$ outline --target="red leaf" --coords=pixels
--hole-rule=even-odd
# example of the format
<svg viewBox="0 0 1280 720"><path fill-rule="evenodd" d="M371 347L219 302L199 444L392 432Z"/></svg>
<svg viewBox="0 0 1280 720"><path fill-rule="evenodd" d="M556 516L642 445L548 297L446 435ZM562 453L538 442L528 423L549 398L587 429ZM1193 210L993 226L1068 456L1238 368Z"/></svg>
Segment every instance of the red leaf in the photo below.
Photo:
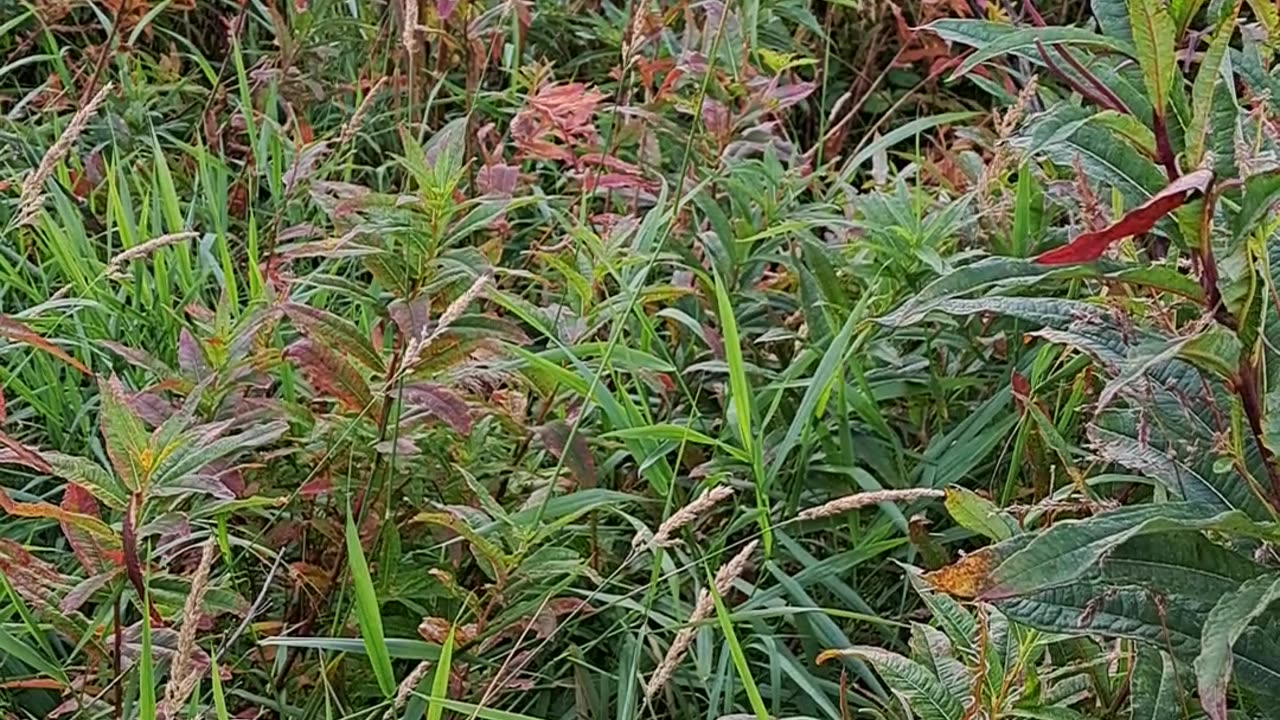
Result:
<svg viewBox="0 0 1280 720"><path fill-rule="evenodd" d="M1093 261L1100 257L1110 245L1121 239L1148 231L1165 215L1186 203L1193 194L1204 191L1214 176L1207 168L1185 175L1170 184L1146 202L1129 212L1116 222L1104 229L1079 235L1067 245L1037 256L1034 261L1043 264L1073 264Z"/></svg>

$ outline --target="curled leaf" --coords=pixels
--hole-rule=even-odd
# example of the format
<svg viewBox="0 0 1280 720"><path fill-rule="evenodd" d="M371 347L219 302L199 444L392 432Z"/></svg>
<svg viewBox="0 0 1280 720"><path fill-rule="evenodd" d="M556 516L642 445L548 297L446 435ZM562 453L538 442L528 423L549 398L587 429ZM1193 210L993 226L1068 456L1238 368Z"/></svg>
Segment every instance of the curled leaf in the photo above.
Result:
<svg viewBox="0 0 1280 720"><path fill-rule="evenodd" d="M1186 203L1196 193L1204 192L1213 178L1212 170L1203 169L1180 177L1140 206L1127 213L1118 221L1104 229L1079 235L1067 245L1044 253L1034 258L1037 263L1050 265L1089 262L1097 259L1115 242L1123 238L1147 232L1164 216Z"/></svg>

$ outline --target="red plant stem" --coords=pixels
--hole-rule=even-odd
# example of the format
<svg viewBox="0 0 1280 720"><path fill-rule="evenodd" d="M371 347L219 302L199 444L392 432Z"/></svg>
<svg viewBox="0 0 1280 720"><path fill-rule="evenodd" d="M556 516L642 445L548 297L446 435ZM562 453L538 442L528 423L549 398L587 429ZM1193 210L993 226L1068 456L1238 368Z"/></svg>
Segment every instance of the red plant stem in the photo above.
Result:
<svg viewBox="0 0 1280 720"><path fill-rule="evenodd" d="M1239 369L1233 384L1239 396L1254 439L1267 472L1271 487L1270 503L1276 510L1280 510L1280 471L1277 470L1275 457L1264 441L1261 421L1262 411L1260 399L1258 365L1246 355L1241 357Z"/></svg>
<svg viewBox="0 0 1280 720"><path fill-rule="evenodd" d="M1171 181L1180 176L1175 156L1172 149L1162 111L1158 110L1153 110L1152 124L1156 142L1158 160L1164 167L1167 177Z"/></svg>
<svg viewBox="0 0 1280 720"><path fill-rule="evenodd" d="M147 610L150 614L154 624L163 625L163 620L147 593L139 559L136 531L137 516L142 502L140 494L133 494L128 504L122 528L122 539L123 551L126 573L138 596L140 603L145 603Z"/></svg>

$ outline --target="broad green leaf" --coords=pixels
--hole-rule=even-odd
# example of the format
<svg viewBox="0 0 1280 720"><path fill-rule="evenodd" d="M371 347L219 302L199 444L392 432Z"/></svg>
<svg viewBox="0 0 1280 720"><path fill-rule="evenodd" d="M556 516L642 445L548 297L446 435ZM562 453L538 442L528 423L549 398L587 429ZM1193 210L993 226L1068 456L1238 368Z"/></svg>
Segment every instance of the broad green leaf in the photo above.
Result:
<svg viewBox="0 0 1280 720"><path fill-rule="evenodd" d="M983 596L989 598L1003 598L1023 595L1070 582L1086 574L1108 552L1131 538L1146 534L1214 530L1261 538L1276 536L1275 528L1255 523L1239 510L1214 515L1214 509L1201 504L1184 502L1126 507L1081 520L1061 521L1034 538L1029 544L1001 561L990 573Z"/></svg>
<svg viewBox="0 0 1280 720"><path fill-rule="evenodd" d="M1192 122L1186 133L1186 160L1188 168L1199 168L1204 153L1206 136L1211 125L1214 92L1220 78L1220 70L1236 25L1236 19L1241 3L1237 0L1231 3L1231 9L1219 25L1202 60L1193 85L1192 94Z"/></svg>
<svg viewBox="0 0 1280 720"><path fill-rule="evenodd" d="M1194 664L1201 703L1211 720L1227 720L1227 686L1231 676L1233 658L1232 647L1252 622L1264 613L1280 596L1280 575L1270 574L1246 582L1234 592L1223 596L1208 615L1201 636L1201 651Z"/></svg>
<svg viewBox="0 0 1280 720"><path fill-rule="evenodd" d="M1245 555L1213 542L1201 533L1159 534L1135 537L1112 550L1099 564L1099 576L1108 583L1147 587L1151 593L1162 595L1176 594L1190 604L1200 604L1207 612L1225 594L1232 592L1243 583L1265 572L1266 568Z"/></svg>
<svg viewBox="0 0 1280 720"><path fill-rule="evenodd" d="M1162 0L1128 0L1129 16L1136 55L1143 72L1143 79L1153 103L1154 111L1158 119L1164 115L1171 92L1171 86L1176 76L1175 27Z"/></svg>
<svg viewBox="0 0 1280 720"><path fill-rule="evenodd" d="M1097 20L1104 35L1119 40L1132 42L1132 31L1129 24L1129 17L1127 4L1125 0L1091 0L1090 4L1093 16Z"/></svg>
<svg viewBox="0 0 1280 720"><path fill-rule="evenodd" d="M1165 652L1147 647L1140 647L1136 655L1130 689L1133 720L1164 720L1178 716L1180 700L1184 692L1179 685L1179 678L1174 658Z"/></svg>
<svg viewBox="0 0 1280 720"><path fill-rule="evenodd" d="M348 508L345 530L346 546L355 599L355 610L365 649L380 687L385 697L391 697L397 690L390 657L385 642L379 604L360 540L359 533Z"/></svg>
<svg viewBox="0 0 1280 720"><path fill-rule="evenodd" d="M1241 510L1256 518L1267 517L1264 502L1245 479L1233 470L1227 473L1214 473L1210 463L1191 463L1204 458L1176 456L1149 442L1143 442L1135 435L1094 424L1087 431L1094 451L1102 458L1157 481L1166 488L1172 497L1200 504L1216 511Z"/></svg>
<svg viewBox="0 0 1280 720"><path fill-rule="evenodd" d="M92 494L97 500L117 510L124 510L127 500L126 492L117 479L95 462L89 459L52 452L41 453L52 468L56 476L80 486Z"/></svg>
<svg viewBox="0 0 1280 720"><path fill-rule="evenodd" d="M826 651L819 658L819 663L827 657L850 656L866 661L874 667L889 687L903 699L920 720L960 720L964 715L964 705L942 685L939 679L918 663L892 652L869 646L855 646L847 649Z"/></svg>
<svg viewBox="0 0 1280 720"><path fill-rule="evenodd" d="M1118 585L1100 581L1082 581L1017 598L997 602L998 607L1012 620L1045 631L1069 634L1132 639L1172 653L1178 660L1190 663L1200 649L1200 632L1205 620L1205 611L1199 603L1189 603L1179 595L1164 595L1158 604L1151 590L1144 586ZM1254 634L1246 634L1235 644L1233 665L1237 681L1249 688L1273 695L1280 680L1280 655L1271 639Z"/></svg>
<svg viewBox="0 0 1280 720"><path fill-rule="evenodd" d="M946 487L944 504L952 519L965 528L997 542L1008 539L1018 532L1017 524L1013 519L1002 513L994 503L967 489L957 486Z"/></svg>

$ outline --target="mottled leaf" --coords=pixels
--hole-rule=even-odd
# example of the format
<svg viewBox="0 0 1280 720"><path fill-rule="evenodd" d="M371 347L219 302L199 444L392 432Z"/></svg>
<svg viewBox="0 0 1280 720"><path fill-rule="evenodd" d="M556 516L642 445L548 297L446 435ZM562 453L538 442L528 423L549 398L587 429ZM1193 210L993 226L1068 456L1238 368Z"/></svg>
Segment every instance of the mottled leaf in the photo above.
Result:
<svg viewBox="0 0 1280 720"><path fill-rule="evenodd" d="M372 407L373 400L371 392L365 380L349 362L319 344L304 339L294 343L285 350L285 357L295 363L304 374L311 385L318 393L334 398L348 411L360 413Z"/></svg>
<svg viewBox="0 0 1280 720"><path fill-rule="evenodd" d="M539 439L573 474L580 488L591 488L597 486L597 477L594 461L586 442L585 436L580 427L574 434L570 443L570 425L562 421L555 421L537 428L535 431Z"/></svg>

